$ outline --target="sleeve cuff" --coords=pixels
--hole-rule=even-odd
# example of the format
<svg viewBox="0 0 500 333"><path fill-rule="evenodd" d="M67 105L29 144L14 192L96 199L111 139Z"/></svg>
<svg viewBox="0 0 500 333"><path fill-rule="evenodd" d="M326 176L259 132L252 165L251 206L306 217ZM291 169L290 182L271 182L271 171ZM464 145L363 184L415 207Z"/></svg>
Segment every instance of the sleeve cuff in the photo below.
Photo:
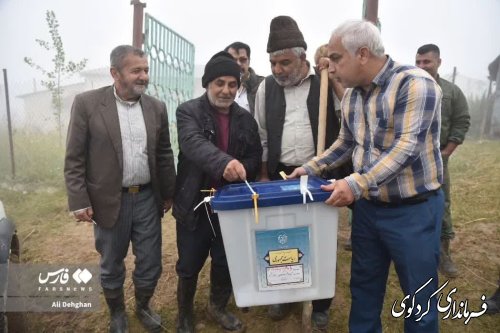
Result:
<svg viewBox="0 0 500 333"><path fill-rule="evenodd" d="M302 166L305 170L307 174L308 175L313 176L317 176L317 175L314 168L313 168L307 163L305 164L302 165Z"/></svg>
<svg viewBox="0 0 500 333"><path fill-rule="evenodd" d="M462 144L464 140L460 138L454 137L449 137L448 140L448 142L452 142L458 144L458 145Z"/></svg>
<svg viewBox="0 0 500 333"><path fill-rule="evenodd" d="M91 206L87 206L89 207L78 209L70 212L74 214L85 211L86 210L89 208L91 208Z"/></svg>
<svg viewBox="0 0 500 333"><path fill-rule="evenodd" d="M355 200L359 200L362 196L362 190L361 188L355 179L354 174L344 178L347 182L350 188L353 193Z"/></svg>

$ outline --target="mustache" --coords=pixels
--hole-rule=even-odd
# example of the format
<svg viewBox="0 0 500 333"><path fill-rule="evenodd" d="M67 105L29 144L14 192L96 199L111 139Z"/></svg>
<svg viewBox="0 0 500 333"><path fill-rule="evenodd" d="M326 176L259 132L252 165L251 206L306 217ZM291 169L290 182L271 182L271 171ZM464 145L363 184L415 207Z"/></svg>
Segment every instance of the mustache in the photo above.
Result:
<svg viewBox="0 0 500 333"><path fill-rule="evenodd" d="M292 83L289 77L286 77L274 76L275 81L281 86L286 86Z"/></svg>
<svg viewBox="0 0 500 333"><path fill-rule="evenodd" d="M276 80L286 81L287 80L289 76L287 75L273 75Z"/></svg>

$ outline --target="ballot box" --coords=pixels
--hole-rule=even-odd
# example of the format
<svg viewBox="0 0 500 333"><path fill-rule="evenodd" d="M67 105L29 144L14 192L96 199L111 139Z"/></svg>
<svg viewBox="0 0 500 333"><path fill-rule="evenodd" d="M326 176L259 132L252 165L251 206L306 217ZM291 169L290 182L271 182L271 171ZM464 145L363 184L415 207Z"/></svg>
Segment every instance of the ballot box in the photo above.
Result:
<svg viewBox="0 0 500 333"><path fill-rule="evenodd" d="M307 186L302 185L302 193L299 179L278 181L235 184L226 186L217 191L211 201L212 208L218 213L236 304L240 307L294 302L334 297L336 264L338 217L338 209L323 203L332 194L319 188L328 181L314 177L308 177Z"/></svg>

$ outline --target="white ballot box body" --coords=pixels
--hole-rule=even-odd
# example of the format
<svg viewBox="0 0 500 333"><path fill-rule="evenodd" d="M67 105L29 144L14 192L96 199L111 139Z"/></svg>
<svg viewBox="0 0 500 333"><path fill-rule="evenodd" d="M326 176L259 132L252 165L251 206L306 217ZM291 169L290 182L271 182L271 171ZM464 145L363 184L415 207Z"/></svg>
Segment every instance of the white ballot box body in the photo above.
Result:
<svg viewBox="0 0 500 333"><path fill-rule="evenodd" d="M232 282L236 304L240 307L295 302L334 297L335 291L335 283L338 217L338 209L324 203L331 193L322 191L319 186L328 182L319 178L310 177L307 185L308 193L301 194L299 180L276 181L270 182L250 183L252 190L258 194L256 209L251 190L244 184L229 185L220 189L212 200L212 206L218 215Z"/></svg>

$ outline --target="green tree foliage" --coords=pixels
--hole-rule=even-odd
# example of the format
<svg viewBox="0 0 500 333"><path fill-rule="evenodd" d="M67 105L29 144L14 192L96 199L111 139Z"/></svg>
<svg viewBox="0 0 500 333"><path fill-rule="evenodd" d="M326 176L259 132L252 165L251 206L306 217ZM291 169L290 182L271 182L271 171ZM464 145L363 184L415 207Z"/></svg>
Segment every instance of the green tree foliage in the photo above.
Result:
<svg viewBox="0 0 500 333"><path fill-rule="evenodd" d="M35 39L36 43L41 47L47 51L53 53L52 63L53 67L48 69L36 63L29 57L24 58L25 63L39 71L46 77L41 82L42 86L46 87L51 92L52 98L52 104L55 110L54 115L56 119L60 138L62 143L62 122L61 118L62 110L62 99L63 89L61 85L63 80L67 79L84 69L87 63L87 58L78 62L66 61L66 58L62 40L59 31L59 23L53 10L47 10L46 15L46 21L48 25L51 42L40 39Z"/></svg>

